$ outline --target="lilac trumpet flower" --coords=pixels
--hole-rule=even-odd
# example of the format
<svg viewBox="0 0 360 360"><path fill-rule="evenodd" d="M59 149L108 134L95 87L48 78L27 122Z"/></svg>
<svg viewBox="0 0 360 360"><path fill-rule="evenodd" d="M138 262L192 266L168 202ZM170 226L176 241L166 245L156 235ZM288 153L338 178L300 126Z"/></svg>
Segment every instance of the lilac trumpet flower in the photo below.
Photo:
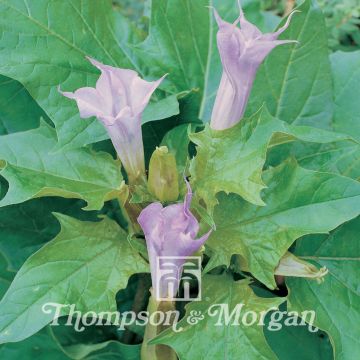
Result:
<svg viewBox="0 0 360 360"><path fill-rule="evenodd" d="M265 58L273 49L279 45L298 42L295 40L277 40L278 36L288 28L293 14L298 11L293 11L289 16L284 26L275 32L264 34L254 25L246 20L239 1L240 15L236 21L232 24L222 20L214 8L214 15L219 27L217 35L217 42L221 60L223 67L223 73L212 113L210 125L212 129L219 130L223 130L231 127L240 121L243 116L255 77L257 69ZM240 28L236 25L240 23Z"/></svg>
<svg viewBox="0 0 360 360"><path fill-rule="evenodd" d="M145 175L144 154L141 127L141 116L153 93L160 84L165 76L158 80L153 82L148 82L140 78L136 71L112 67L101 63L93 59L89 58L87 59L102 72L96 84L96 88L86 87L81 88L73 92L60 92L65 96L76 101L82 118L87 118L95 115L102 123L106 129L121 161L127 173L130 183L135 182L140 178Z"/></svg>
<svg viewBox="0 0 360 360"><path fill-rule="evenodd" d="M192 195L191 186L186 182L188 191L183 203L174 204L164 207L158 202L148 205L140 214L138 218L138 222L143 230L147 245L151 272L153 292L156 294L157 299L174 299L180 284L182 269L185 262L184 258L180 259L176 259L175 257L187 257L191 255L198 250L205 242L211 234L212 229L197 240L196 238L199 230L199 223L190 210ZM177 269L176 273L174 277L173 286L168 286L168 282L157 273L158 265L161 269L167 261L160 257L170 256L175 258L171 260L171 265Z"/></svg>

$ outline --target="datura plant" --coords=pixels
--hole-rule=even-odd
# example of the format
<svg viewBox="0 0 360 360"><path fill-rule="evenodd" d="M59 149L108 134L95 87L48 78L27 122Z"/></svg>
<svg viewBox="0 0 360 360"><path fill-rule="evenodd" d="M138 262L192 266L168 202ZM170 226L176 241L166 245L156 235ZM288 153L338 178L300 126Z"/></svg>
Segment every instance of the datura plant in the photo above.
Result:
<svg viewBox="0 0 360 360"><path fill-rule="evenodd" d="M350 360L360 358L360 295L359 290L360 268L360 114L360 51L330 53L323 14L314 0L305 0L283 18L261 10L260 0L153 0L148 2L117 0L1 0L0 5L0 194L0 359L121 359L125 360L264 359L323 359Z"/></svg>

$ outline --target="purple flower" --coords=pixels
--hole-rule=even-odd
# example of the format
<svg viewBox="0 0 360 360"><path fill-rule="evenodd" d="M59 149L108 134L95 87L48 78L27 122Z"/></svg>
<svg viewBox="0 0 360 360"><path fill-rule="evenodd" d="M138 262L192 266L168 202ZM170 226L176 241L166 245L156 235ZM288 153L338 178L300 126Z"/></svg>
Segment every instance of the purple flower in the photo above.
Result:
<svg viewBox="0 0 360 360"><path fill-rule="evenodd" d="M115 68L101 63L93 59L89 58L87 59L102 72L96 84L96 88L87 87L81 88L73 92L60 92L65 96L76 101L82 118L87 118L95 115L102 122L105 127L131 182L135 181L145 174L144 158L144 154L141 129L141 115L148 103L152 94L160 84L164 77L154 82L148 82L141 79L135 71L126 69Z"/></svg>
<svg viewBox="0 0 360 360"><path fill-rule="evenodd" d="M197 220L190 211L190 205L192 197L192 192L188 181L187 186L188 192L183 203L174 204L164 207L159 203L153 203L143 209L138 218L138 222L143 230L145 235L150 263L153 290L158 297L171 299L175 297L180 283L182 268L185 262L185 259L175 259L170 262L177 270L174 281L175 285L171 288L166 281L159 281L157 286L157 271L157 259L162 256L183 257L190 256L200 248L208 238L212 230L207 233L198 239L196 239L199 229L199 224ZM159 258L160 266L164 265L164 260Z"/></svg>
<svg viewBox="0 0 360 360"><path fill-rule="evenodd" d="M284 44L298 42L293 40L277 40L278 36L288 28L291 18L296 11L292 12L288 18L285 25L275 32L264 34L254 25L247 21L239 3L240 11L240 17L232 24L221 19L214 8L214 14L219 27L217 35L217 42L221 60L223 67L223 72L212 114L210 126L216 130L222 130L231 127L240 121L244 113L251 90L256 74L257 69L265 58L276 46ZM236 26L240 22L240 28Z"/></svg>

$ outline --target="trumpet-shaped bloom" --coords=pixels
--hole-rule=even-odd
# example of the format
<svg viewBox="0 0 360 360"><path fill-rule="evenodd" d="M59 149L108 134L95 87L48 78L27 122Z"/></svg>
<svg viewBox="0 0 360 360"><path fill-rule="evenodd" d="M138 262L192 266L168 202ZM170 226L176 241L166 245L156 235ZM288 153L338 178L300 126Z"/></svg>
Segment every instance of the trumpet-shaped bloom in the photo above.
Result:
<svg viewBox="0 0 360 360"><path fill-rule="evenodd" d="M148 103L152 94L160 84L164 77L154 82L148 82L140 78L136 71L112 67L101 63L93 59L88 58L91 63L102 72L96 84L96 88L86 87L81 88L73 92L60 92L65 96L76 101L82 118L87 118L95 115L104 125L123 165L128 175L130 181L134 181L145 174L144 155L141 127L141 115Z"/></svg>
<svg viewBox="0 0 360 360"><path fill-rule="evenodd" d="M199 229L199 223L190 210L190 205L192 197L191 186L187 183L188 191L184 203L174 204L164 207L159 203L153 203L143 209L138 218L139 223L144 232L148 251L151 272L153 289L157 297L171 299L175 297L180 283L182 268L185 262L185 259L172 259L171 263L177 270L174 275L174 286L169 287L166 279L161 278L157 271L158 265L161 268L165 260L160 258L165 256L178 257L186 257L191 255L199 249L208 238L212 230L207 233L198 239L196 239Z"/></svg>
<svg viewBox="0 0 360 360"><path fill-rule="evenodd" d="M287 252L281 259L275 271L275 275L280 276L301 277L305 278L314 279L319 283L324 282L324 277L328 272L328 270L325 266L319 269L312 264L301 259L289 252Z"/></svg>
<svg viewBox="0 0 360 360"><path fill-rule="evenodd" d="M240 121L243 116L245 109L256 74L257 69L265 58L276 46L296 42L293 40L277 40L278 36L288 28L291 18L295 11L289 16L284 26L277 31L272 33L263 34L255 25L247 21L239 3L240 13L239 18L232 24L223 20L214 9L214 13L219 29L217 36L217 43L223 68L223 72L212 114L210 126L216 130L222 130L231 127Z"/></svg>

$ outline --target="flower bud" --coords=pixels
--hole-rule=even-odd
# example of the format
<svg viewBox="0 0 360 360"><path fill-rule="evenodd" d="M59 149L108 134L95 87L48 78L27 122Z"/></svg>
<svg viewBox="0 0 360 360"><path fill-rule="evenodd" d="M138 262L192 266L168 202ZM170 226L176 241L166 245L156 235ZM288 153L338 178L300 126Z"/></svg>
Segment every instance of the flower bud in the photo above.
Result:
<svg viewBox="0 0 360 360"><path fill-rule="evenodd" d="M168 202L177 200L179 195L179 190L178 177L175 156L169 152L167 146L162 146L156 148L151 157L149 166L148 189L154 195L162 202Z"/></svg>
<svg viewBox="0 0 360 360"><path fill-rule="evenodd" d="M275 275L286 276L299 277L310 278L314 279L319 283L324 282L324 276L328 273L328 269L325 267L319 269L310 263L303 260L297 257L289 252L287 252L281 259L278 266L275 270Z"/></svg>

